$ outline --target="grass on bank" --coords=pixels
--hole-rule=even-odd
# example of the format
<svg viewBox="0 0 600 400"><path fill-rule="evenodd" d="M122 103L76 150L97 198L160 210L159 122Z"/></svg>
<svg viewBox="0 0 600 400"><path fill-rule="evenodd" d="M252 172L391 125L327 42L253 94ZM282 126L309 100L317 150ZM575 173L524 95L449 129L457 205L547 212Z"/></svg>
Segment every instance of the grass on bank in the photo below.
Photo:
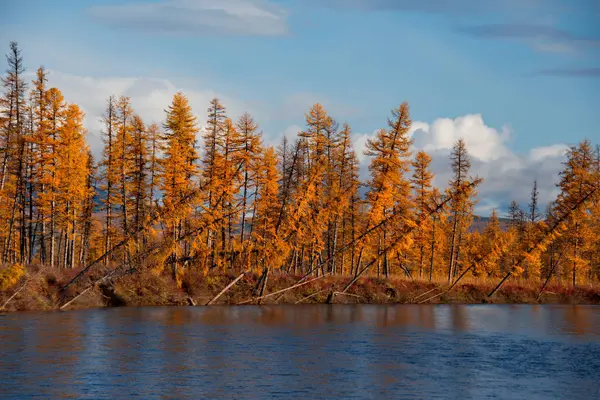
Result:
<svg viewBox="0 0 600 400"><path fill-rule="evenodd" d="M101 283L74 301L67 309L124 306L152 306L205 304L240 274L218 272L206 274L190 269L183 274L181 287L166 273L157 276L149 271L127 275L113 281ZM110 270L100 267L87 277L62 293L60 289L76 275L77 270L42 269L36 265L25 267L0 267L0 307L18 290L23 288L7 305L4 311L54 310L84 290L92 281L104 275ZM362 277L350 289L347 296L337 295L335 303L372 303L376 304L417 303L447 288L446 280L442 278L431 281L416 279L395 278L386 279L369 276ZM600 287L581 285L575 288L552 279L538 300L541 282L515 278L507 282L490 302L497 303L507 303L600 304ZM275 296L262 300L262 304L325 303L331 291L341 291L351 278L346 276L327 276L316 281ZM430 303L482 303L497 283L498 279L466 277L449 292L427 302ZM236 304L251 299L260 277L259 272L247 275L217 300L216 304ZM295 285L302 277L271 271L265 293L271 293Z"/></svg>

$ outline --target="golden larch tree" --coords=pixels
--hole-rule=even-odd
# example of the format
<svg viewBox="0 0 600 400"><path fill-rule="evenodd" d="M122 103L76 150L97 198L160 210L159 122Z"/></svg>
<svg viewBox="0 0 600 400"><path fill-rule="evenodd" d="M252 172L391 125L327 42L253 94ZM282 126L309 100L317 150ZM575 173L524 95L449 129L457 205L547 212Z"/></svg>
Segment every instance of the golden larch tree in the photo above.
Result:
<svg viewBox="0 0 600 400"><path fill-rule="evenodd" d="M454 145L450 156L451 160L451 168L454 175L449 184L449 192L456 194L450 203L451 215L451 225L448 233L449 237L449 251L448 284L452 281L453 277L457 274L457 261L460 257L460 253L463 236L466 235L468 227L471 225L476 193L473 187L468 186L473 180L468 176L471 165L470 157L467 150L465 141L461 137Z"/></svg>
<svg viewBox="0 0 600 400"><path fill-rule="evenodd" d="M278 236L276 230L276 226L278 215L278 191L279 173L277 167L277 160L274 147L267 147L261 157L261 166L257 181L258 193L256 204L255 228L253 233L253 237L256 244L257 258L261 265L268 268L280 265L282 260L285 259L287 249Z"/></svg>
<svg viewBox="0 0 600 400"><path fill-rule="evenodd" d="M424 269L427 245L431 234L431 219L429 216L432 206L431 201L431 196L432 180L434 176L429 170L431 158L425 151L419 151L416 155L412 163L413 171L411 182L414 195L414 201L416 208L416 220L419 226L415 233L415 247L417 250L417 258L419 277L422 278Z"/></svg>
<svg viewBox="0 0 600 400"><path fill-rule="evenodd" d="M164 125L165 135L164 157L161 161L161 172L160 181L163 194L164 214L164 222L167 227L167 240L173 240L173 250L171 254L172 260L173 275L177 277L177 260L182 248L176 243L177 237L182 234L183 222L190 217L192 210L193 198L196 188L194 178L197 172L197 163L198 155L195 147L196 135L199 131L196 120L186 96L179 92L174 95L173 100L167 111L166 121Z"/></svg>
<svg viewBox="0 0 600 400"><path fill-rule="evenodd" d="M376 235L371 235L371 247L373 255L377 255L389 240L393 240L390 236L391 231L398 231L410 221L413 205L410 195L411 185L405 174L409 171L412 141L409 136L411 126L410 113L408 103L403 103L396 109L392 110L392 117L388 119L388 129L379 130L375 139L367 140L365 155L372 157L369 167L371 174L371 179L368 184L367 200L370 206L367 229L377 225L386 220L392 215L397 216L393 225L386 222L377 230ZM387 277L389 273L390 256L386 253L383 257L383 274Z"/></svg>
<svg viewBox="0 0 600 400"><path fill-rule="evenodd" d="M88 185L89 170L88 157L88 147L85 139L86 131L83 125L84 115L77 105L71 104L67 108L65 114L65 122L59 132L58 145L59 149L57 159L56 172L58 184L57 198L57 226L61 232L61 239L62 247L59 252L61 260L59 264L66 268L74 268L76 260L76 249L77 239L81 234L80 228L85 204L91 194Z"/></svg>
<svg viewBox="0 0 600 400"><path fill-rule="evenodd" d="M561 189L555 204L559 215L569 212L578 202L594 189L597 182L593 173L594 159L593 150L591 144L588 140L584 140L577 146L572 146L567 153L567 159L564 163L565 167L560 174L560 181L557 186ZM592 200L585 205L570 212L566 232L563 236L568 247L568 259L571 266L571 282L574 287L577 282L577 271L585 271L589 266L588 260L582 256L590 242L591 234L588 221L590 215L588 206L595 204Z"/></svg>

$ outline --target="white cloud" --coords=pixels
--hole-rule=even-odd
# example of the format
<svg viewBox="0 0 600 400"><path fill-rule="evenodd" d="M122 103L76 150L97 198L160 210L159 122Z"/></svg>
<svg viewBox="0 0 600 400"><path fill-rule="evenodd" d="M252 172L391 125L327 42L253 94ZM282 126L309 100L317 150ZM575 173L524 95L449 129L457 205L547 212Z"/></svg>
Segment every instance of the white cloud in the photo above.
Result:
<svg viewBox="0 0 600 400"><path fill-rule="evenodd" d="M68 102L78 104L86 114L85 124L88 131L88 141L95 156L99 156L102 148L101 133L103 128L101 118L106 108L106 103L110 95L118 96L123 95L130 97L133 109L147 124L164 121L165 110L171 104L173 95L179 90L188 97L190 104L201 128L205 125L210 100L216 96L227 109L228 116L235 120L245 112L250 112L261 126L268 123L302 119L302 112L307 112L318 99L318 95L307 93L292 94L277 104L266 102L247 102L210 89L195 90L196 84L180 86L168 79L144 77L94 77L74 75L56 71L48 71L48 85L59 88ZM285 131L269 130L263 133L265 144L274 145L279 144L284 133L292 142L302 127L297 125L291 125ZM340 103L327 100L322 103L332 115L351 115L350 108ZM33 73L27 73L26 80L31 81L34 77ZM197 142L201 143L201 137L199 133Z"/></svg>
<svg viewBox="0 0 600 400"><path fill-rule="evenodd" d="M529 154L531 159L534 161L540 161L546 158L551 157L564 156L566 152L569 148L569 146L562 144L558 144L549 146L536 148L532 149Z"/></svg>
<svg viewBox="0 0 600 400"><path fill-rule="evenodd" d="M455 142L460 138L464 139L471 155L483 161L489 161L510 156L510 150L505 146L505 142L510 139L510 130L506 126L502 128L502 131L486 126L480 114L472 114L459 117L455 119L445 118L436 119L431 125L421 122L415 123L413 134L415 141L415 147L430 151L451 149Z"/></svg>
<svg viewBox="0 0 600 400"><path fill-rule="evenodd" d="M123 95L130 97L133 110L148 124L155 122L163 122L165 115L165 111L171 103L174 94L178 91L182 91L188 98L193 111L197 118L200 128L204 125L210 100L217 96L227 108L230 115L239 116L246 109L246 105L212 90L197 90L179 87L169 80L156 78L134 77L121 77L101 78L87 77L68 74L49 70L48 85L59 88L63 94L67 102L78 104L86 114L85 124L88 131L88 141L95 156L99 156L102 148L101 133L103 128L101 118L105 110L107 101L110 95L118 96Z"/></svg>
<svg viewBox="0 0 600 400"><path fill-rule="evenodd" d="M364 154L367 144L367 140L376 138L378 130L376 130L369 134L353 133L352 138L354 148L356 152L357 157L360 163L368 163L369 157Z"/></svg>
<svg viewBox="0 0 600 400"><path fill-rule="evenodd" d="M287 33L287 12L282 7L266 0L163 0L158 2L146 3L130 3L118 5L94 6L88 9L92 16L103 22L115 26L168 34L199 35L224 34L270 36L282 35Z"/></svg>
<svg viewBox="0 0 600 400"><path fill-rule="evenodd" d="M557 194L556 184L567 145L560 144L532 149L524 155L515 153L508 148L507 143L511 136L511 131L505 126L500 130L487 126L480 114L470 114L452 119L448 118L441 118L429 123L418 121L413 122L411 133L414 143L414 150L425 149L432 157L431 169L435 174L434 185L444 189L452 176L449 157L453 145L461 136L465 141L472 160L471 174L484 178L484 182L478 189L480 201L477 207L477 212L487 216L495 207L501 215L505 213L507 204L514 199L524 206L528 203L533 181L537 180L542 205L554 199ZM361 175L363 179L367 177L369 158L363 154L367 139L375 137L376 132L370 134L355 134L353 138L354 145L361 162Z"/></svg>
<svg viewBox="0 0 600 400"><path fill-rule="evenodd" d="M563 144L535 148L524 154L515 153L506 145L512 134L507 127L497 129L486 125L481 114L469 114L455 118L440 118L430 123L419 121L414 121L411 132L415 150L424 149L432 156L432 170L436 175L434 184L441 188L446 187L451 175L449 155L454 142L461 137L465 139L468 150L472 157L472 173L486 179L479 189L480 201L477 211L487 216L492 208L498 208L503 215L506 205L513 199L526 206L533 181L537 178L541 204L556 198L557 190L555 186L567 146ZM199 90L180 87L170 80L157 78L133 77L118 77L100 78L79 76L50 70L49 85L57 87L63 92L66 101L79 104L86 114L86 126L89 130L88 139L95 156L99 156L102 147L101 136L102 124L100 119L105 109L109 95L125 95L130 97L134 110L147 123L163 121L166 109L177 91L182 91L188 98L201 127L206 122L206 111L212 98L218 97L227 108L230 116L234 119L246 111L252 112L260 125L282 118L279 113L268 110L268 104L250 104L224 95L213 90ZM363 180L368 179L369 158L364 155L367 140L375 137L377 130L370 133L353 133L353 142L360 164L360 175ZM298 109L307 111L317 99L313 94L302 93L290 96L281 105L290 115L294 109L294 118L300 118ZM337 119L340 114L348 115L351 109L341 104L325 101L324 105ZM302 126L292 125L281 131L292 143ZM278 145L282 135L265 134L265 144ZM29 73L27 79L33 79L33 74Z"/></svg>
<svg viewBox="0 0 600 400"><path fill-rule="evenodd" d="M293 142L297 136L298 133L303 130L303 128L297 125L291 125L284 130L283 135L283 136L287 137L288 141Z"/></svg>

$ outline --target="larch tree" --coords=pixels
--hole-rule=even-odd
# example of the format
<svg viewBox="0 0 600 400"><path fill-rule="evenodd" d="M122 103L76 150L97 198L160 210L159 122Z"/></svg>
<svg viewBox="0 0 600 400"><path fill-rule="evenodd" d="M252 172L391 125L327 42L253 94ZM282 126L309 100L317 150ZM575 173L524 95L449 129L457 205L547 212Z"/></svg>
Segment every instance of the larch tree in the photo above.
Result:
<svg viewBox="0 0 600 400"><path fill-rule="evenodd" d="M473 181L468 175L471 165L470 157L467 150L465 141L461 137L454 145L451 154L451 168L454 175L452 179L449 183L449 188L451 192L456 194L450 203L451 215L451 228L449 234L449 252L448 283L450 283L457 272L456 266L460 253L462 238L471 222L474 204L475 190L467 185Z"/></svg>
<svg viewBox="0 0 600 400"><path fill-rule="evenodd" d="M305 231L303 237L299 238L302 245L308 249L309 263L310 269L321 259L329 257L326 251L331 250L331 215L329 207L335 196L332 186L333 181L331 171L332 158L334 145L333 139L336 135L337 125L321 104L315 103L305 115L305 129L298 133L302 147L305 152L303 174L301 181L305 190L313 194L298 204L306 204L305 211L309 212L306 216L310 221L311 229ZM331 268L331 263L327 266Z"/></svg>
<svg viewBox="0 0 600 400"><path fill-rule="evenodd" d="M83 201L81 220L81 243L79 255L79 265L87 264L90 258L97 257L96 249L101 241L96 242L95 237L97 231L94 217L95 205L95 199L97 191L97 168L91 151L88 148L86 172L87 170L86 191Z"/></svg>
<svg viewBox="0 0 600 400"><path fill-rule="evenodd" d="M431 221L431 226L430 235L428 239L429 255L429 266L428 270L429 274L428 278L430 282L433 280L434 270L436 265L442 265L444 262L444 251L445 245L444 238L442 234L445 230L448 219L448 207L443 207L437 212L432 213L430 217ZM432 188L430 200L432 207L436 207L444 201L444 197L436 187Z"/></svg>
<svg viewBox="0 0 600 400"><path fill-rule="evenodd" d="M132 182L133 156L129 149L131 149L133 124L132 125L133 113L129 98L125 96L121 96L116 103L115 108L116 135L114 146L115 161L117 165L117 171L118 179L116 179L114 188L117 193L118 201L120 210L121 236L125 238L130 234L130 204L129 199L132 188ZM123 255L125 258L128 254L127 251Z"/></svg>
<svg viewBox="0 0 600 400"><path fill-rule="evenodd" d="M231 119L226 119L223 137L220 142L221 148L219 152L222 156L222 166L219 170L219 182L217 195L220 200L216 207L220 209L221 220L220 225L221 258L231 260L229 255L232 251L233 227L233 220L239 216L235 196L240 190L240 173L244 157L240 154L244 145L243 141L234 124Z"/></svg>
<svg viewBox="0 0 600 400"><path fill-rule="evenodd" d="M569 248L567 258L571 265L571 282L574 287L577 283L577 273L589 267L588 261L582 256L589 242L590 233L588 221L589 215L588 207L580 207L571 212L570 211L577 203L595 188L596 180L593 172L594 158L592 146L588 140L584 140L577 146L572 146L567 153L567 159L564 163L565 168L560 174L560 181L557 185L560 189L556 205L559 214L570 212L567 232L563 235L567 241Z"/></svg>
<svg viewBox="0 0 600 400"><path fill-rule="evenodd" d="M223 157L220 151L220 146L226 128L225 126L227 118L226 109L217 98L211 100L208 110L208 119L204 130L203 139L204 150L202 161L202 181L204 196L204 211L203 213L208 220L209 227L206 236L206 246L211 251L210 262L211 268L216 266L216 252L217 248L216 237L216 232L218 228L210 222L218 219L217 210L217 203L221 202L216 193L219 183L219 174L223 161Z"/></svg>
<svg viewBox="0 0 600 400"><path fill-rule="evenodd" d="M378 131L376 138L367 140L365 155L372 157L369 167L371 174L371 179L368 184L369 190L366 196L370 206L367 229L377 225L389 218L392 214L400 216L396 220L401 222L394 225L385 222L377 231L377 235L370 235L375 238L372 244L373 254L377 257L387 241L394 239L389 236L392 230L397 231L411 220L411 216L413 205L410 195L410 181L405 175L409 171L412 141L409 136L411 123L408 103L403 103L396 109L392 110L392 118L388 118L388 129L382 129ZM388 254L383 254L383 274L387 277L389 273L389 259Z"/></svg>
<svg viewBox="0 0 600 400"><path fill-rule="evenodd" d="M131 162L130 161L131 187L129 195L131 204L130 208L132 212L132 229L137 239L136 241L138 248L144 245L147 241L147 236L142 232L142 228L146 222L149 208L149 199L150 193L148 177L149 173L148 168L150 164L149 155L149 150L152 151L149 141L148 135L143 120L136 114L132 119L131 139L128 153L130 154Z"/></svg>
<svg viewBox="0 0 600 400"><path fill-rule="evenodd" d="M326 220L325 244L325 254L327 261L327 271L334 274L336 270L336 248L338 225L339 218L342 216L346 201L347 194L341 190L340 177L345 161L345 157L340 157L340 141L345 135L350 136L350 129L348 125L344 125L343 132L340 132L337 122L330 117L327 125L325 129L325 164L324 185L322 195L322 204L321 208L324 214L322 218Z"/></svg>
<svg viewBox="0 0 600 400"><path fill-rule="evenodd" d="M24 169L25 145L25 129L26 103L25 95L27 86L23 78L25 70L21 53L16 42L10 42L10 50L6 57L8 67L6 76L1 79L4 95L2 99L3 112L2 147L2 164L0 168L0 195L3 206L7 215L1 219L7 223L1 232L4 232L2 262L22 260L25 248L25 239L22 234L23 226L18 226L17 217L24 211L25 195Z"/></svg>
<svg viewBox="0 0 600 400"><path fill-rule="evenodd" d="M589 220L590 228L590 241L589 252L590 274L589 278L592 283L594 279L600 280L600 195L596 195L590 205L590 216ZM600 187L600 145L596 145L595 154L592 170L593 178L597 187Z"/></svg>
<svg viewBox="0 0 600 400"><path fill-rule="evenodd" d="M101 168L101 190L105 192L103 200L105 215L104 238L104 251L108 252L115 240L116 234L116 229L114 225L114 209L118 199L118 195L116 189L119 176L118 170L117 149L117 122L116 100L112 95L108 100L106 109L103 118L104 129L103 142L104 140L103 156L100 164ZM104 261L109 263L109 256Z"/></svg>
<svg viewBox="0 0 600 400"><path fill-rule="evenodd" d="M484 264L483 262L484 271L476 271L481 273L485 273L488 277L501 275L499 267L502 252L495 251L495 246L497 246L505 241L505 237L501 229L497 211L494 209L491 214L484 230L483 239L482 243L480 243L477 250L479 255L486 256Z"/></svg>
<svg viewBox="0 0 600 400"><path fill-rule="evenodd" d="M33 118L34 128L32 134L32 159L36 184L35 206L38 214L37 217L39 228L39 259L42 264L46 264L47 260L47 249L46 242L48 218L50 214L50 203L48 193L52 191L52 175L51 171L53 162L51 149L53 144L52 129L50 122L50 107L48 95L47 82L47 73L42 66L37 70L36 78L33 82L32 96L33 102Z"/></svg>
<svg viewBox="0 0 600 400"><path fill-rule="evenodd" d="M526 217L520 224L522 225L521 234L525 247L536 241L540 230L538 224L540 216L538 201L539 193L537 186L537 180L534 180ZM537 259L534 263L526 262L524 264L524 276L527 278L534 277L538 277L541 269L541 260ZM524 212L522 217L525 217Z"/></svg>
<svg viewBox="0 0 600 400"><path fill-rule="evenodd" d="M278 204L278 190L279 175L277 167L277 159L274 147L268 147L260 158L260 168L257 182L258 190L258 195L255 201L256 205L255 228L253 234L254 241L256 242L257 259L262 266L267 268L280 265L287 252L284 245L277 234L276 227L279 209Z"/></svg>
<svg viewBox="0 0 600 400"><path fill-rule="evenodd" d="M50 244L49 257L51 266L56 265L56 257L57 253L56 238L57 231L56 226L57 211L56 206L56 194L58 190L58 179L56 171L59 153L59 132L62 126L65 122L66 110L66 104L63 96L59 89L55 88L50 88L48 94L50 109L50 116L51 136L49 152L49 159L45 168L49 168L49 181L46 191L49 201L49 210L50 214L49 223L49 236Z"/></svg>
<svg viewBox="0 0 600 400"><path fill-rule="evenodd" d="M197 164L198 154L195 146L196 140L196 135L199 131L195 117L186 97L180 91L174 95L173 100L167 111L166 121L164 125L165 135L164 157L161 161L161 174L160 181L163 194L163 202L165 210L164 221L167 227L167 239L173 241L171 256L172 273L176 279L178 275L178 262L177 258L181 252L181 248L177 242L177 238L182 232L183 224L191 215L193 201L192 197L196 189L196 185L193 180L197 172Z"/></svg>
<svg viewBox="0 0 600 400"><path fill-rule="evenodd" d="M525 238L527 217L525 213L514 199L510 204L508 210L508 230L507 230L509 241L509 251L505 258L504 263L503 272L510 271L513 265L525 247L525 243L524 238Z"/></svg>
<svg viewBox="0 0 600 400"><path fill-rule="evenodd" d="M529 207L528 219L530 223L536 223L541 217L539 206L539 192L537 182L537 180L534 180L532 189L530 202Z"/></svg>
<svg viewBox="0 0 600 400"><path fill-rule="evenodd" d="M331 244L332 249L331 254L331 269L333 273L337 273L337 258L339 258L339 270L342 275L345 269L345 264L350 261L350 271L353 267L353 255L348 259L345 251L338 252L338 247L345 246L347 239L351 237L353 242L357 231L352 229L352 222L353 214L356 210L356 202L360 183L358 177L358 160L352 142L352 130L348 124L344 124L337 139L338 144L335 154L334 171L337 184L333 186L334 196L331 203L333 220L333 240Z"/></svg>
<svg viewBox="0 0 600 400"><path fill-rule="evenodd" d="M149 175L148 192L150 207L154 207L154 203L156 199L157 194L160 154L162 146L162 134L159 125L155 123L152 124L147 127L148 154L148 165Z"/></svg>
<svg viewBox="0 0 600 400"><path fill-rule="evenodd" d="M422 279L424 269L427 245L430 237L432 228L431 223L432 222L429 216L431 208L431 196L432 180L434 176L429 170L431 158L425 151L419 151L416 155L412 163L413 173L411 181L414 194L414 200L416 207L416 219L419 226L415 234L415 246L418 250L417 258L419 275Z"/></svg>
<svg viewBox="0 0 600 400"><path fill-rule="evenodd" d="M90 195L88 180L90 172L88 168L88 147L85 140L86 131L83 125L84 115L77 105L71 104L67 108L65 114L65 122L59 132L58 145L60 150L58 153L56 170L58 183L57 201L58 209L58 226L62 233L61 238L62 247L59 252L61 260L60 264L65 268L74 268L77 259L75 256L77 239L81 234L80 230L84 207L87 200Z"/></svg>
<svg viewBox="0 0 600 400"><path fill-rule="evenodd" d="M237 130L242 140L242 146L239 157L239 161L242 165L241 170L241 207L240 238L240 242L244 242L247 220L248 209L251 202L251 180L250 182L252 168L252 164L257 157L261 146L261 133L257 124L249 113L244 113L239 119L236 124Z"/></svg>

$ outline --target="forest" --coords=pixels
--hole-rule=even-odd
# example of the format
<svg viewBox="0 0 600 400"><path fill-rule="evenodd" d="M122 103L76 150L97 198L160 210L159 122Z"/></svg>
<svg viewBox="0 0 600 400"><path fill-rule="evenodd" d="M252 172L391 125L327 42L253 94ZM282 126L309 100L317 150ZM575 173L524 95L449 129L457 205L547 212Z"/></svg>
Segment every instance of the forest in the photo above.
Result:
<svg viewBox="0 0 600 400"><path fill-rule="evenodd" d="M393 109L374 138L368 140L369 179L360 181L358 157L352 145L352 128L337 121L318 103L305 112L305 125L295 138L283 137L278 147L264 144L259 124L249 113L232 117L218 98L209 102L207 121L198 121L184 93L176 93L157 124L141 120L128 96L106 98L102 135L104 145L101 157L95 160L86 141L85 115L77 104L69 103L58 88L48 87L48 71L38 67L33 82L24 80L26 68L17 44L11 41L6 59L8 68L1 81L0 124L0 299L9 302L29 285L23 293L57 287L53 300L59 305L99 285L120 280L135 286L142 278L168 280L172 291L187 291L195 281L222 278L212 294L251 274L254 299L265 297L268 276L285 276L290 288L325 277L335 290L323 286L322 300L357 295L349 290L364 280L418 282L439 297L463 280L487 282L490 298L509 281L533 283L538 289L552 283L568 288L599 286L600 266L600 147L585 139L567 149L557 185L559 195L549 204L540 204L534 178L528 205L513 202L507 210L495 210L483 224L475 225L478 189L483 181L472 168L467 144L461 139L455 143L447 163L454 175L445 187L433 187L430 155L412 147L410 107L406 101Z"/></svg>

